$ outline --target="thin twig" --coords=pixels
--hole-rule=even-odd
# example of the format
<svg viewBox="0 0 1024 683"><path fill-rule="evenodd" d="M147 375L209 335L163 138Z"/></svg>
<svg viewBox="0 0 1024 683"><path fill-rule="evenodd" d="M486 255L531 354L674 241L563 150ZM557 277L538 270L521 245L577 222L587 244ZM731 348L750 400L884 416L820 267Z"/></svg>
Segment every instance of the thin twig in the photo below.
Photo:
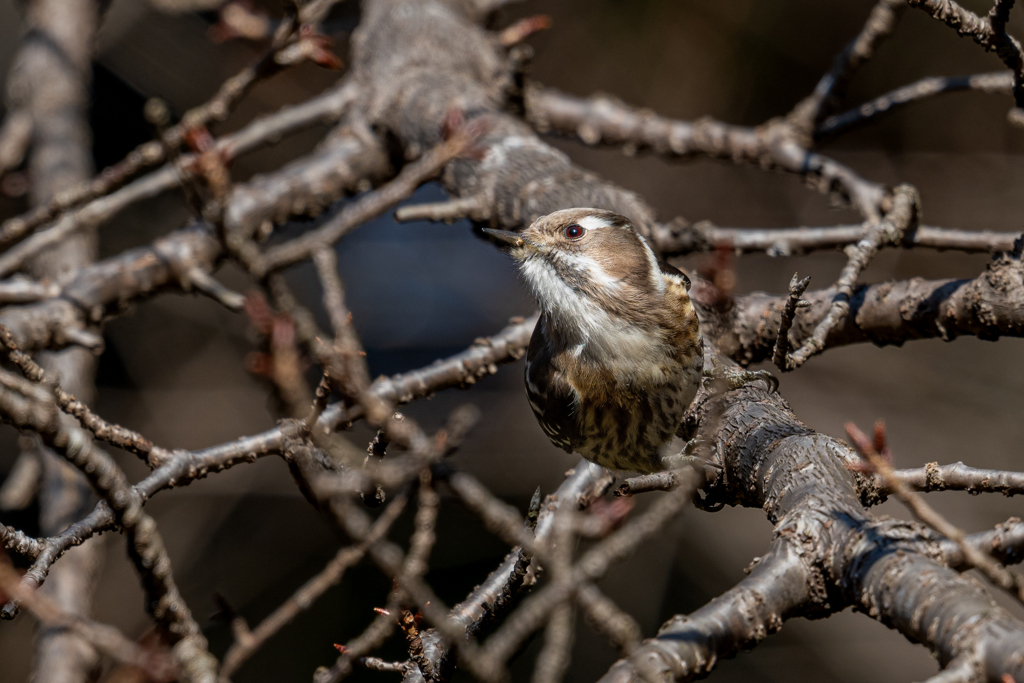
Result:
<svg viewBox="0 0 1024 683"><path fill-rule="evenodd" d="M337 216L318 228L291 241L271 249L251 263L250 267L256 276L263 277L272 272L307 259L318 250L332 246L346 234L367 221L383 213L402 200L412 195L418 187L435 176L453 159L463 152L473 141L481 131L472 130L458 133L427 152L419 159L403 168L396 178L382 187L367 194L345 207Z"/></svg>
<svg viewBox="0 0 1024 683"><path fill-rule="evenodd" d="M846 431L858 453L869 463L884 481L887 488L913 513L915 517L958 545L965 561L980 571L995 585L1005 590L1019 601L1024 603L1024 578L1008 570L993 558L968 541L965 533L942 516L908 485L897 477L889 460L881 454L885 447L884 423L876 423L874 442L849 421L846 425Z"/></svg>
<svg viewBox="0 0 1024 683"><path fill-rule="evenodd" d="M156 446L143 436L129 429L106 421L91 411L87 406L65 391L55 379L47 378L43 369L30 357L18 348L9 329L0 323L0 342L7 351L8 359L18 367L28 380L50 387L57 403L63 411L76 418L82 426L90 431L96 438L138 455L154 467L169 456L169 451Z"/></svg>
<svg viewBox="0 0 1024 683"><path fill-rule="evenodd" d="M940 465L935 461L920 468L894 470L893 475L910 489L923 492L950 490L962 490L973 494L986 493L1001 493L1007 496L1012 496L1024 493L1024 472L1018 472L976 468L965 465L961 462L947 465ZM888 492L881 478L876 478L875 484L883 492Z"/></svg>
<svg viewBox="0 0 1024 683"><path fill-rule="evenodd" d="M129 639L113 626L96 622L84 617L63 612L57 604L44 594L23 585L17 572L6 558L0 557L0 588L23 606L45 626L70 629L98 650L120 662L141 668L152 681L167 682L177 679L177 667L169 651L145 649Z"/></svg>
<svg viewBox="0 0 1024 683"><path fill-rule="evenodd" d="M330 246L317 249L312 256L317 274L323 290L323 303L329 317L334 334L333 343L321 352L321 360L343 394L349 397L357 397L369 386L370 380L369 373L364 359L365 353L352 321L352 315L346 304L344 287L337 268L337 258L334 248Z"/></svg>
<svg viewBox="0 0 1024 683"><path fill-rule="evenodd" d="M878 44L892 33L899 18L906 6L904 0L880 0L871 11L859 34L835 59L831 70L820 79L813 93L796 105L788 117L807 137L819 121L830 113L845 94L849 84L857 72L873 55Z"/></svg>
<svg viewBox="0 0 1024 683"><path fill-rule="evenodd" d="M848 111L828 117L822 121L814 131L815 139L821 139L835 135L870 121L901 106L949 92L976 91L988 94L1012 94L1014 76L1011 71L994 72L952 77L932 77L924 78L884 94Z"/></svg>
<svg viewBox="0 0 1024 683"><path fill-rule="evenodd" d="M566 595L552 610L545 631L544 644L537 659L532 678L532 683L557 683L562 680L569 664L575 626L575 611L571 593ZM564 505L554 515L554 530L549 541L550 559L548 566L552 576L552 581L566 581L571 570L572 550L574 546L574 540L572 532L572 512Z"/></svg>
<svg viewBox="0 0 1024 683"><path fill-rule="evenodd" d="M373 657L362 657L357 660L360 665L368 669L379 671L406 674L410 665L410 662L387 662L379 658Z"/></svg>
<svg viewBox="0 0 1024 683"><path fill-rule="evenodd" d="M894 190L891 209L880 223L872 225L868 235L847 249L848 260L835 285L836 293L827 314L802 346L789 355L788 368L795 369L812 357L824 350L827 337L832 330L842 324L849 312L849 301L860 274L883 247L895 244L902 240L904 234L916 226L919 199L915 189L907 185L902 185Z"/></svg>
<svg viewBox="0 0 1024 683"><path fill-rule="evenodd" d="M636 108L604 95L581 98L545 88L532 87L527 90L526 102L528 118L539 131L575 136L588 145L597 144L623 146L630 152L649 149L657 154L672 157L708 156L793 173L805 178L815 188L824 193L838 192L847 198L866 220L876 220L885 191L882 185L867 180L845 165L808 149L806 140L793 124L784 119L774 119L756 128L733 125L707 118L691 122L669 119L647 110Z"/></svg>
<svg viewBox="0 0 1024 683"><path fill-rule="evenodd" d="M773 354L773 363L782 371L789 370L788 356L791 346L789 338L789 332L798 307L808 307L810 303L801 299L811 280L810 275L799 281L798 274L794 273L789 286L789 296L782 313L782 317Z"/></svg>
<svg viewBox="0 0 1024 683"><path fill-rule="evenodd" d="M493 666L503 665L525 639L545 622L553 609L575 591L586 581L596 581L604 575L612 564L625 558L642 542L659 531L670 520L677 516L689 502L697 481L696 473L686 473L687 485L681 486L655 502L644 515L631 520L581 557L573 567L566 580L551 583L532 595L504 622L502 626L486 643L485 656Z"/></svg>
<svg viewBox="0 0 1024 683"><path fill-rule="evenodd" d="M391 502L374 523L367 535L356 544L342 549L334 557L318 574L310 579L289 598L258 624L244 641L235 640L224 656L221 671L221 676L230 677L253 654L282 628L308 608L331 587L339 583L347 569L357 563L364 557L367 547L389 532L394 522L405 508L407 498L400 496Z"/></svg>
<svg viewBox="0 0 1024 683"><path fill-rule="evenodd" d="M921 9L956 31L961 36L969 36L986 50L994 51L1014 74L1013 91L1015 105L1008 114L1008 119L1017 126L1024 126L1024 51L1018 39L1006 32L1006 23L1014 0L996 0L987 17L981 17L966 9L953 0L906 0L910 6Z"/></svg>

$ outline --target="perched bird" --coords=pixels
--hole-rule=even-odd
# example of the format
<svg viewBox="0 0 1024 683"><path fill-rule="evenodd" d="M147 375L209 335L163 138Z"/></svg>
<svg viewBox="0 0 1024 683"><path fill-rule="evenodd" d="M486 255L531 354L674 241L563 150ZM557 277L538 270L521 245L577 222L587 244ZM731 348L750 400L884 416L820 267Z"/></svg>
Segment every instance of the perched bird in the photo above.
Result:
<svg viewBox="0 0 1024 683"><path fill-rule="evenodd" d="M531 338L526 365L526 387L530 403L544 432L556 446L611 469L650 472L662 469L662 448L672 439L700 385L703 365L703 344L698 319L688 294L690 283L686 275L669 265L659 262L649 245L624 216L603 209L577 208L555 212L540 218L522 232L484 229L486 233L511 246L511 253L543 312Z"/></svg>

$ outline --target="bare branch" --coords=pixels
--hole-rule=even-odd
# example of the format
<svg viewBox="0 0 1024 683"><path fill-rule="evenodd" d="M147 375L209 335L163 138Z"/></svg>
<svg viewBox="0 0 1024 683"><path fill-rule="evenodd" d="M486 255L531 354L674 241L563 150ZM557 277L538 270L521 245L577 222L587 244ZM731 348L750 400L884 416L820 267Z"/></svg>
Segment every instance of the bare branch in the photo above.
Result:
<svg viewBox="0 0 1024 683"><path fill-rule="evenodd" d="M875 427L875 441L874 445L853 423L846 423L846 430L859 454L866 459L884 481L887 488L920 520L941 534L957 543L966 562L979 570L993 583L1008 592L1024 604L1024 578L1008 570L967 540L965 533L942 516L921 497L913 492L908 485L896 477L890 461L881 454L885 450L884 423L878 422Z"/></svg>
<svg viewBox="0 0 1024 683"><path fill-rule="evenodd" d="M128 154L124 160L106 169L91 180L68 189L27 214L6 220L0 227L0 243L16 239L63 214L69 210L100 198L116 190L144 169L167 160L167 150L177 150L189 132L226 119L234 107L256 82L272 75L291 63L280 58L288 49L311 40L312 36L303 36L296 21L292 17L280 25L268 50L252 65L246 67L223 83L211 99L185 113L180 122L164 131L161 139L144 143ZM218 149L231 158L241 150ZM309 107L301 106L291 109L298 110ZM266 127L265 121L256 123ZM237 134L235 138L245 137Z"/></svg>
<svg viewBox="0 0 1024 683"><path fill-rule="evenodd" d="M1000 524L992 531L968 535L965 540L980 550L991 555L1004 565L1016 564L1024 561L1024 523L1019 518L1013 517ZM962 570L970 569L971 565L967 561L960 544L953 540L945 539L938 543L939 550L944 561L951 567Z"/></svg>
<svg viewBox="0 0 1024 683"><path fill-rule="evenodd" d="M22 450L13 466L0 486L0 511L22 510L28 507L36 498L40 491L43 479L43 465L41 460L42 456L34 447L34 439L25 439L33 443L22 443Z"/></svg>
<svg viewBox="0 0 1024 683"><path fill-rule="evenodd" d="M493 337L481 339L469 349L428 367L375 381L368 390L383 401L406 403L447 388L473 385L478 379L497 372L497 365L515 361L525 353L537 317L533 317L525 321L516 321ZM260 457L281 452L286 441L304 433L305 425L289 419L274 429L195 452L175 451L170 458L134 487L133 492L144 503L161 490L186 485L211 473L253 461ZM58 535L41 541L43 545L28 575L37 585L42 583L51 566L67 549L79 545L95 534L114 528L115 518L109 506L101 502L86 518L70 526ZM317 429L331 431L361 418L363 408L358 405L349 407L338 403L328 406L317 422ZM567 496L583 496L600 477L591 474L589 466L583 466L580 475L567 481ZM479 606L467 605L466 609L458 613L475 620L479 615L472 611ZM24 543L24 536L0 537L5 542Z"/></svg>
<svg viewBox="0 0 1024 683"><path fill-rule="evenodd" d="M784 120L772 120L756 128L736 126L705 118L694 122L671 120L649 111L636 109L607 96L595 96L583 99L548 89L532 88L527 91L527 115L538 130L578 136L585 144L627 145L630 150L651 150L658 154L676 157L706 156L794 173L810 181L822 192L838 192L845 196L866 219L877 218L885 191L880 184L869 182L845 166L831 159L808 150L791 123Z"/></svg>
<svg viewBox="0 0 1024 683"><path fill-rule="evenodd" d="M466 218L476 221L483 221L489 218L489 210L485 198L478 196L470 196L462 198L456 198L445 202L403 206L395 211L395 219L400 222L419 221L437 221L452 222Z"/></svg>
<svg viewBox="0 0 1024 683"><path fill-rule="evenodd" d="M258 649L299 614L309 608L324 592L341 581L346 570L357 563L364 557L368 546L387 534L394 522L405 508L407 498L399 497L392 501L373 525L366 537L357 544L341 549L320 573L310 579L289 598L269 615L243 640L236 640L225 654L220 672L221 676L230 677Z"/></svg>
<svg viewBox="0 0 1024 683"><path fill-rule="evenodd" d="M822 121L814 131L815 138L820 139L836 135L850 128L861 125L901 106L945 93L971 90L989 94L1012 94L1014 76L1012 72L1001 71L954 77L928 77L889 92L846 112L830 116Z"/></svg>
<svg viewBox="0 0 1024 683"><path fill-rule="evenodd" d="M879 0L870 13L860 33L836 58L830 71L821 78L812 94L796 105L788 118L808 137L819 121L832 112L845 94L850 82L862 66L872 58L878 44L892 33L900 16L906 8L904 0Z"/></svg>
<svg viewBox="0 0 1024 683"><path fill-rule="evenodd" d="M836 294L824 319L817 325L809 338L797 349L778 361L784 361L784 367L790 370L797 368L810 358L824 350L826 339L833 329L842 325L850 310L849 300L860 275L881 248L898 243L906 232L916 226L919 200L915 189L904 184L895 190L891 209L882 221L871 227L869 234L853 246L847 248L848 262L841 273L835 285ZM786 321L786 311L791 322L796 306L795 302L790 309L793 297L792 291L782 318Z"/></svg>
<svg viewBox="0 0 1024 683"><path fill-rule="evenodd" d="M338 384L343 394L349 397L357 397L370 385L369 374L363 357L365 353L351 320L351 314L345 302L343 285L337 270L337 259L333 246L318 249L314 254L313 260L323 291L324 306L328 313L334 333L333 343L327 351L319 354L333 380Z"/></svg>
<svg viewBox="0 0 1024 683"><path fill-rule="evenodd" d="M395 179L379 189L364 196L344 208L337 216L315 230L282 245L270 249L266 254L250 263L250 268L260 277L308 258L316 251L333 245L346 234L360 225L382 213L409 196L422 184L437 175L448 162L463 152L477 135L464 133L456 135L428 152L420 159L404 168Z"/></svg>
<svg viewBox="0 0 1024 683"><path fill-rule="evenodd" d="M26 239L0 256L0 277L21 267L27 260L47 247L59 243L74 233L103 223L131 204L157 195L178 186L182 173L189 178L195 155L183 155L179 161L180 168L165 166L109 194L102 193L70 213L63 215L49 228ZM283 136L321 122L330 122L343 116L360 94L358 89L348 80L338 86L303 104L283 108L280 112L255 121L239 132L221 138L213 150L228 161L279 139ZM332 160L324 159L316 169L316 177L337 176L344 186L351 176L348 163L366 158L364 145L360 145L356 154L347 143L353 139L347 136L335 136L326 146L325 155L336 157ZM31 216L10 218L0 226L0 243L12 240L41 223ZM295 185L303 181L323 195L332 186L305 176L301 171L306 166L298 164L272 176ZM303 196L294 186L285 190L293 193L289 206ZM269 193L270 205L275 206L278 193ZM380 156L372 155L374 167L380 163ZM242 208L249 203L237 198ZM232 215L230 205L227 211L229 222ZM260 204L268 204L268 198L262 198ZM267 194L267 188L260 188L262 193Z"/></svg>
<svg viewBox="0 0 1024 683"><path fill-rule="evenodd" d="M973 683L977 678L977 673L975 665L971 658L966 656L961 656L952 661L938 674L926 680L925 683Z"/></svg>
<svg viewBox="0 0 1024 683"><path fill-rule="evenodd" d="M832 328L825 339L825 348L868 341L880 346L903 343L911 340L937 338L948 341L965 335L991 340L1004 336L1024 336L1024 291L1020 253L1015 250L997 254L984 273L974 280L913 280L854 287L849 298L850 312L839 326ZM787 297L753 294L737 298L735 306L723 321L709 321L709 326L727 324L719 333L723 351L732 358L745 364L771 358ZM790 336L796 344L807 340L829 311L838 291L831 288L803 294L811 306L797 311Z"/></svg>
<svg viewBox="0 0 1024 683"><path fill-rule="evenodd" d="M17 275L9 280L0 281L0 304L7 304L30 303L58 296L60 292L60 287L52 281L35 281L25 277Z"/></svg>
<svg viewBox="0 0 1024 683"><path fill-rule="evenodd" d="M654 230L655 241L665 255L681 255L727 249L742 253L764 252L772 256L793 256L826 249L842 249L863 239L870 231L870 224L769 229L718 227L706 221L690 224L680 218L665 224L658 224ZM896 246L907 248L919 247L932 249L990 253L1011 250L1019 233L949 229L929 226L920 226L915 230L904 234L903 238Z"/></svg>
<svg viewBox="0 0 1024 683"><path fill-rule="evenodd" d="M994 492L1009 496L1024 493L1024 472L1016 472L976 468L967 466L960 462L948 465L940 465L934 461L921 468L897 470L893 470L893 476L905 486L917 491L926 492L948 490L961 490L974 494ZM891 493L881 477L876 477L875 484L881 493Z"/></svg>
<svg viewBox="0 0 1024 683"><path fill-rule="evenodd" d="M689 680L706 675L715 662L757 642L780 627L784 619L842 609L846 601L933 650L943 663L986 642L982 665L997 676L1017 670L1013 654L1018 646L1024 624L994 605L981 588L933 560L935 544L922 548L920 528L908 533L907 525L871 519L860 505L851 473L839 464L857 458L845 444L814 433L796 419L779 396L752 385L725 394L716 433L696 436L713 444L725 469L715 485L727 489L738 503L763 508L776 527L769 552L755 563L748 578L695 613L671 619L656 636L612 668L603 680L607 683L656 679ZM705 417L715 410L708 397L699 395L692 410L694 423L703 429ZM833 524L817 510L820 500L828 500L829 510L843 509L845 524ZM976 623L1006 630L1007 637L987 641L989 630L967 626ZM823 565L809 559L808 547L830 559ZM743 473L754 473L757 484L747 487ZM848 553L843 550L858 547L864 552Z"/></svg>
<svg viewBox="0 0 1024 683"><path fill-rule="evenodd" d="M1014 74L1013 93L1016 106L1010 110L1008 118L1014 124L1024 127L1024 52L1018 39L1006 32L1005 27L1013 1L997 0L987 17L983 18L964 8L953 0L907 0L910 6L921 9L953 29L961 36L969 36L987 51L994 51Z"/></svg>
<svg viewBox="0 0 1024 683"><path fill-rule="evenodd" d="M798 307L808 307L809 303L800 299L810 283L810 275L798 281L798 275L794 273L789 286L789 295L785 307L782 312L782 317L772 358L772 362L782 371L789 370L787 360L791 347L789 337L789 332Z"/></svg>
<svg viewBox="0 0 1024 683"><path fill-rule="evenodd" d="M550 28L552 24L550 16L540 14L526 17L515 22L504 29L498 35L498 40L501 45L507 48L516 45L524 40L534 32Z"/></svg>
<svg viewBox="0 0 1024 683"><path fill-rule="evenodd" d="M142 499L130 485L123 472L109 456L94 447L88 435L80 429L70 427L60 420L55 404L41 399L36 392L26 393L21 399L12 391L0 392L0 416L12 425L37 432L46 445L65 458L82 472L109 507L117 524L126 531L130 553L147 594L147 608L166 631L174 646L174 655L180 670L180 678L191 683L213 683L216 679L216 661L208 652L205 638L184 602L172 577L169 559L154 520L142 511ZM22 358L30 380L39 385L47 381L43 371L28 359ZM39 584L26 575L25 585L33 589Z"/></svg>
<svg viewBox="0 0 1024 683"><path fill-rule="evenodd" d="M368 669L385 672L400 673L404 675L408 672L409 666L409 662L387 662L375 657L362 657L357 661L360 665Z"/></svg>
<svg viewBox="0 0 1024 683"><path fill-rule="evenodd" d="M69 629L99 650L118 661L140 668L152 679L158 683L173 681L176 677L176 664L167 651L147 651L126 637L115 627L95 622L82 616L66 613L55 603L44 595L22 585L18 574L5 558L0 560L0 588L28 609L45 626Z"/></svg>
<svg viewBox="0 0 1024 683"><path fill-rule="evenodd" d="M34 127L31 113L21 107L7 113L0 125L0 176L7 172L12 170L22 163L29 148Z"/></svg>
<svg viewBox="0 0 1024 683"><path fill-rule="evenodd" d="M513 613L487 642L485 649L486 656L497 665L506 661L526 638L544 623L551 611L570 597L584 581L595 581L603 576L612 564L623 559L647 538L656 533L670 520L676 517L689 502L697 477L692 471L688 476L687 485L679 487L654 503L646 514L630 521L580 558L565 578L548 584L525 600L522 606Z"/></svg>
<svg viewBox="0 0 1024 683"><path fill-rule="evenodd" d="M169 452L153 445L149 440L139 434L121 426L107 422L95 414L84 404L68 393L55 381L47 381L43 369L18 348L9 329L0 324L0 342L7 351L8 358L29 379L34 382L47 384L53 393L54 399L63 411L76 418L80 424L101 440L139 455L153 466L159 461L169 457Z"/></svg>

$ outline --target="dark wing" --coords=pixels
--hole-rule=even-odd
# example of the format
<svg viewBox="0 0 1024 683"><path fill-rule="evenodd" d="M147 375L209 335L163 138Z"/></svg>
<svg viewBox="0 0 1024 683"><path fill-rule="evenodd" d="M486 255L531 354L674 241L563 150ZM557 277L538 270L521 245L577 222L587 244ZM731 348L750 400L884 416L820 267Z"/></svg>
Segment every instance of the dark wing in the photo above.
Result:
<svg viewBox="0 0 1024 683"><path fill-rule="evenodd" d="M680 270L670 264L659 260L658 263L661 271L663 275L680 278L687 291L690 291L691 283L687 275Z"/></svg>
<svg viewBox="0 0 1024 683"><path fill-rule="evenodd" d="M543 329L544 321L543 316L538 322L531 339L526 361L525 376L528 399L542 429L554 445L570 453L574 451L579 442L578 425L574 407L574 392L553 364L550 352L550 346L546 343Z"/></svg>

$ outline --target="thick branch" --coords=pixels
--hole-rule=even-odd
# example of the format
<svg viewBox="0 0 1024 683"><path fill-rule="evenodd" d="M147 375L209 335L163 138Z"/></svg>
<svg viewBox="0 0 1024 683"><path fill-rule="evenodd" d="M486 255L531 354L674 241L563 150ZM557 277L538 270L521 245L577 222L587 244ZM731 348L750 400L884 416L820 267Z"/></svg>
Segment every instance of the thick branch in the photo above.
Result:
<svg viewBox="0 0 1024 683"><path fill-rule="evenodd" d="M817 325L811 334L795 351L788 355L784 364L778 365L782 369L794 369L824 350L826 339L830 332L843 324L850 312L850 297L861 274L883 247L890 246L902 241L904 234L916 227L919 201L917 190L905 185L895 189L890 210L882 221L871 225L867 235L855 244L846 249L848 260L834 286L836 293L825 316ZM784 320L791 321L791 313Z"/></svg>
<svg viewBox="0 0 1024 683"><path fill-rule="evenodd" d="M780 627L783 619L796 614L812 616L839 610L850 604L931 648L945 664L966 652L973 656L981 643L993 644L977 662L994 677L1019 675L1019 649L1024 633L1024 625L993 604L977 585L931 559L935 544L922 553L921 531L900 523L873 520L860 505L852 475L844 465L857 457L844 443L815 433L797 421L781 398L750 385L725 395L719 431L702 437L713 441L725 467L718 484L734 503L762 507L777 529L769 553L737 587L690 616L669 621L657 636L610 670L605 681L688 680L705 675L717 659L730 656ZM690 419L700 429L712 407L707 399L700 399Z"/></svg>
<svg viewBox="0 0 1024 683"><path fill-rule="evenodd" d="M241 220L239 213L251 215L249 219L257 228L266 215L280 215L280 196L290 193L288 207L323 205L326 197L336 198L351 180L350 164L359 163L367 151L366 144L352 150L349 134L341 132L332 136L310 157L293 163L263 179L253 179L258 192L269 197L253 199L251 194L239 196L239 207L228 206L225 222ZM176 166L167 165L107 195L97 198L62 216L49 227L26 239L0 255L0 275L6 275L22 267L27 260L49 246L60 243L70 235L105 222L130 205L177 187L181 181L181 173L190 178L194 171L196 155L183 155ZM348 80L338 86L302 104L284 108L280 112L257 120L238 132L221 138L213 151L227 161L271 143L285 135L322 122L329 122L341 117L358 97L358 89ZM25 230L21 217L10 219L0 226L0 241L6 241ZM378 151L373 168L385 162ZM265 185L275 181L271 188L258 187L261 182ZM363 135L360 140L364 142L371 139Z"/></svg>
<svg viewBox="0 0 1024 683"><path fill-rule="evenodd" d="M919 279L855 287L850 298L850 311L841 325L831 330L825 340L825 348L868 341L880 346L899 345L910 340L936 338L948 341L960 336L974 336L987 340L995 340L1002 336L1024 337L1024 272L1018 252L998 253L982 275L972 280L951 280L929 281ZM738 298L727 320L728 328L719 331L723 353L744 364L770 359L787 297L754 294ZM824 317L836 293L833 289L805 293L803 298L812 303L810 307L798 310L790 334L796 344L806 339Z"/></svg>
<svg viewBox="0 0 1024 683"><path fill-rule="evenodd" d="M1018 39L1006 32L1006 23L1014 0L997 0L988 15L983 18L964 8L953 0L907 0L911 6L921 9L956 31L960 36L969 36L987 51L994 51L1014 74L1013 93L1016 105L1009 115L1010 120L1018 125L1024 125L1024 51Z"/></svg>
<svg viewBox="0 0 1024 683"><path fill-rule="evenodd" d="M707 252L725 248L741 253L765 252L772 256L793 256L826 249L841 249L862 239L869 233L870 226L863 224L838 226L759 229L755 228L721 228L706 221L690 224L680 218L665 224L655 225L654 238L666 256L680 256L697 252ZM961 230L919 225L916 230L906 233L895 246L906 248L922 247L940 250L955 250L967 252L991 252L1011 250L1019 233Z"/></svg>
<svg viewBox="0 0 1024 683"><path fill-rule="evenodd" d="M642 234L648 234L654 221L653 211L639 196L603 181L571 163L568 157L541 141L526 123L504 112L504 91L515 84L507 56L495 38L475 24L476 13L464 3L403 0L373 0L364 4L363 20L353 36L353 76L369 95L367 114L371 121L393 134L408 158L414 158L441 142L450 115L458 111L467 122L484 117L490 129L477 143L476 158L457 159L448 166L442 178L447 189L457 198L479 197L487 209L486 216L494 227L517 229L554 210L576 206L591 206L611 209L630 218Z"/></svg>
<svg viewBox="0 0 1024 683"><path fill-rule="evenodd" d="M6 84L12 100L24 99L20 104L31 117L31 137L27 160L32 205L37 211L58 201L71 188L92 176L91 133L87 120L94 41L102 4L94 0L37 0L26 5L26 31ZM39 490L40 526L44 534L54 533L90 508L93 499L84 480L57 453L32 445L29 455L43 464ZM60 683L75 683L85 679L95 663L95 652L74 633L45 628L37 641L33 678ZM95 546L78 549L55 575L48 589L62 612L87 617L102 559L102 548ZM88 230L34 255L25 265L32 279L59 281L97 258L97 236ZM85 349L72 349L58 354L45 354L39 361L51 371L59 374L70 389L89 401L94 390L95 359ZM75 330L71 336L85 341L96 336L85 330Z"/></svg>
<svg viewBox="0 0 1024 683"><path fill-rule="evenodd" d="M529 118L539 130L577 136L585 143L624 146L637 150L651 150L658 154L675 157L708 156L796 174L810 181L822 192L838 192L851 202L865 218L877 218L885 191L882 185L865 180L850 168L806 148L791 123L784 120L772 120L756 128L731 125L706 118L693 122L668 119L652 112L634 108L608 96L595 96L583 99L541 87L527 90L527 110Z"/></svg>

